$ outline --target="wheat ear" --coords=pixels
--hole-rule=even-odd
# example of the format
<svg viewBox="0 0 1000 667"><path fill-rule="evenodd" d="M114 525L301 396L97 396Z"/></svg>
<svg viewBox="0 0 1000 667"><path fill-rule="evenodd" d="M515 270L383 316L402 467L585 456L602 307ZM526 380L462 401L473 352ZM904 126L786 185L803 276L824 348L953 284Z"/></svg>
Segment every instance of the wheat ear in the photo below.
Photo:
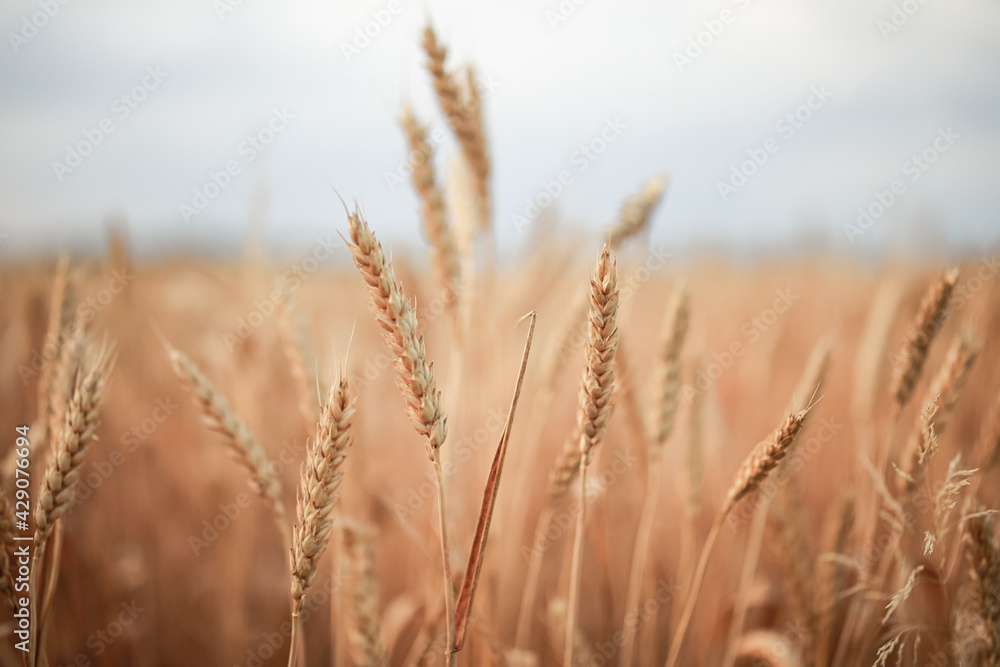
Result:
<svg viewBox="0 0 1000 667"><path fill-rule="evenodd" d="M479 104L479 99L472 71L468 71L469 100L462 100L460 87L451 73L447 72L444 65L448 49L439 43L432 27L427 25L424 32L423 46L428 58L427 67L432 76L439 103L458 139L468 166L472 173L480 216L480 230L487 231L490 227L489 222L490 210L488 187L490 164L486 150Z"/></svg>
<svg viewBox="0 0 1000 667"><path fill-rule="evenodd" d="M175 349L168 347L168 355L174 372L199 409L208 428L220 435L234 457L248 472L250 485L269 506L284 543L286 554L291 547L291 537L282 496L282 486L264 449L240 417L232 410L226 397L216 389L202 372L186 355Z"/></svg>
<svg viewBox="0 0 1000 667"><path fill-rule="evenodd" d="M586 474L593 449L602 442L612 410L612 398L615 385L616 357L619 340L617 321L619 298L617 285L616 264L606 246L599 255L591 282L586 359L579 397L577 423L580 434L580 510L578 514L571 570L563 664L568 667L573 664L574 638L578 611L586 509Z"/></svg>
<svg viewBox="0 0 1000 667"><path fill-rule="evenodd" d="M738 471L728 493L722 509L711 527L697 564L692 583L683 612L671 642L670 650L665 665L671 667L676 665L703 581L711 551L726 516L740 500L757 489L789 452L811 407L810 406L788 416L782 424L765 440L758 444L745 460Z"/></svg>
<svg viewBox="0 0 1000 667"><path fill-rule="evenodd" d="M907 404L921 375L930 345L942 326L947 313L947 306L958 277L958 269L953 269L947 272L932 285L924 296L916 317L904 337L901 353L901 363L897 364L891 385L891 392L898 410Z"/></svg>
<svg viewBox="0 0 1000 667"><path fill-rule="evenodd" d="M431 461L436 460L437 449L443 444L447 435L446 419L441 406L441 395L436 385L432 364L427 363L423 338L418 331L418 322L410 302L406 299L380 244L359 211L349 214L350 249L355 263L367 287L370 299L370 307L395 358L397 384L406 401L409 418L418 433L426 438L427 453Z"/></svg>
<svg viewBox="0 0 1000 667"><path fill-rule="evenodd" d="M426 128L417 121L409 107L403 107L402 124L407 136L411 152L417 159L413 167L413 182L422 202L421 208L424 232L434 249L433 262L436 274L443 291L445 304L451 311L454 318L458 315L455 311L456 293L461 283L460 262L455 240L447 220L441 191L436 181L433 165L433 149L426 139Z"/></svg>
<svg viewBox="0 0 1000 667"><path fill-rule="evenodd" d="M355 263L367 287L371 309L395 358L397 384L406 402L410 420L417 432L427 439L425 447L434 469L438 503L438 516L445 595L446 635L445 663L451 667L456 664L455 641L455 615L456 597L452 576L447 528L443 473L438 449L442 446L447 435L447 422L441 406L441 395L436 386L432 365L427 362L423 338L419 335L417 319L410 302L406 299L380 244L358 210L348 215L350 240L349 245Z"/></svg>
<svg viewBox="0 0 1000 667"><path fill-rule="evenodd" d="M900 474L897 478L898 491L911 494L923 478L937 442L947 426L956 403L961 394L972 366L978 354L978 347L966 331L957 336L949 349L943 364L930 386L926 400L901 458ZM933 438L929 439L928 428L933 430ZM935 446L928 450L928 443L932 440Z"/></svg>
<svg viewBox="0 0 1000 667"><path fill-rule="evenodd" d="M995 538L994 519L991 514L980 511L967 518L964 540L969 564L969 576L972 586L968 601L970 609L966 610L966 627L962 633L960 645L970 653L968 662L962 664L993 665L1000 663L1000 609L996 603L1000 593L1000 551L997 547Z"/></svg>
<svg viewBox="0 0 1000 667"><path fill-rule="evenodd" d="M611 249L616 252L624 241L642 232L646 227L653 210L660 200L666 188L667 180L665 176L658 175L651 178L642 185L638 192L626 199L618 219L608 232Z"/></svg>
<svg viewBox="0 0 1000 667"><path fill-rule="evenodd" d="M318 563L327 547L332 525L332 511L339 498L338 491L343 476L342 467L352 442L352 421L355 409L346 378L342 377L335 387L331 388L328 399L322 408L315 438L309 444L297 494L297 522L293 531L291 561L291 585L293 637L290 643L289 667L294 667L301 634L301 618L299 614L303 597L315 578Z"/></svg>
<svg viewBox="0 0 1000 667"><path fill-rule="evenodd" d="M38 609L36 601L45 597L39 597L43 564L45 560L46 546L56 529L57 523L73 504L75 491L80 479L83 460L99 424L98 411L104 394L106 377L112 364L103 350L97 355L82 359L75 369L72 380L73 389L57 439L53 442L35 511L35 549L29 577L29 603L33 621L29 639L28 666L35 666L39 648L39 638L44 636L45 609ZM47 587L52 590L56 584L58 571L56 568ZM52 567L57 568L59 564L53 563Z"/></svg>

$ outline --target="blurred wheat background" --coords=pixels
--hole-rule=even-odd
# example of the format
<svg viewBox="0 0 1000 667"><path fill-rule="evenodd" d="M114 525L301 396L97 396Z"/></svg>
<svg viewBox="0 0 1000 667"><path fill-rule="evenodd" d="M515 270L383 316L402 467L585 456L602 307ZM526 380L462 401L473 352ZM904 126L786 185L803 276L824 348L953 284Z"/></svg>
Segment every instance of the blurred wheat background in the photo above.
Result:
<svg viewBox="0 0 1000 667"><path fill-rule="evenodd" d="M883 97L863 94L854 64L825 70L814 50L787 71L739 83L739 44L775 10L741 2L690 8L655 65L631 69L616 88L613 65L563 80L580 88L582 102L549 109L529 56L482 28L493 16L502 35L524 8L421 12L396 0L335 21L336 36L322 30L330 14L296 7L280 17L227 0L205 4L191 34L255 31L275 19L270 49L287 57L291 33L345 88L291 68L324 93L272 99L222 140L206 125L170 136L156 123L198 99L169 92L190 68L161 41L143 42L144 21L104 2L88 19L99 35L115 15L146 60L111 106L94 105L89 120L55 118L64 86L47 102L35 76L53 71L45 47L70 30L76 5L52 1L12 11L5 117L0 255L0 442L4 442L0 510L1 663L5 665L587 665L1000 665L1000 542L996 529L1000 427L998 256L991 161L998 136L989 6L965 2L936 28L969 49L938 55L967 69L929 72L920 96L955 88L929 111L899 79L901 120L871 115ZM653 43L604 5L566 3L535 9L524 52L581 53L608 28L600 49ZM867 52L891 72L924 76L922 62L895 62L919 51L937 6L903 2L869 18ZM247 91L235 79L198 113L224 118ZM885 140L851 152L842 144L883 130ZM685 102L676 114L657 118L667 90ZM783 7L778 14L801 28L820 19ZM20 534L33 536L31 564L19 561ZM810 39L774 27L786 48ZM30 651L18 650L27 613ZM316 146L336 168L317 167ZM175 169L180 154L202 166Z"/></svg>

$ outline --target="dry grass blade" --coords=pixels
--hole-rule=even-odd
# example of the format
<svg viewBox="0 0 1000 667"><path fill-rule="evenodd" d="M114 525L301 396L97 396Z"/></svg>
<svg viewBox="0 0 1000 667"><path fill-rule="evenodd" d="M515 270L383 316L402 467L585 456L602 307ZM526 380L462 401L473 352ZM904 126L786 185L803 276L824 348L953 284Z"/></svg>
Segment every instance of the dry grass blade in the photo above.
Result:
<svg viewBox="0 0 1000 667"><path fill-rule="evenodd" d="M942 326L947 313L947 306L958 277L958 268L947 272L929 288L922 301L917 316L905 335L899 357L894 365L895 372L891 385L891 393L898 409L907 404L921 375L930 345Z"/></svg>
<svg viewBox="0 0 1000 667"><path fill-rule="evenodd" d="M482 566L486 543L499 486L514 416L521 390L535 327L536 313L532 311L529 315L529 328L515 386L514 392L508 414L486 484L483 501L470 553L465 575L456 606L456 626L455 647L456 651L461 650L464 644L469 617Z"/></svg>
<svg viewBox="0 0 1000 667"><path fill-rule="evenodd" d="M371 309L395 358L397 383L406 401L411 422L419 433L427 438L427 453L432 462L436 459L436 450L444 443L447 433L447 424L441 405L441 394L436 385L432 365L427 362L423 339L418 332L417 318L410 302L406 299L380 244L359 211L349 214L350 249L356 265L364 280L369 293Z"/></svg>

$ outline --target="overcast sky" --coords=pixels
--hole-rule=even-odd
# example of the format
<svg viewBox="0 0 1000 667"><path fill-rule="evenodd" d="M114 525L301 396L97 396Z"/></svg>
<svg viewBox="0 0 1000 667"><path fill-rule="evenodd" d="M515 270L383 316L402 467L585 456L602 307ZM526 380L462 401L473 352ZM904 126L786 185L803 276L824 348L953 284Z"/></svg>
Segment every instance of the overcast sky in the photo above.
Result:
<svg viewBox="0 0 1000 667"><path fill-rule="evenodd" d="M395 245L420 244L417 201L410 186L391 188L387 180L407 154L397 120L402 102L409 101L431 128L445 127L423 64L419 33L429 17L451 49L449 64L474 63L493 91L484 91L488 142L493 161L494 224L506 249L529 240L513 222L563 169L572 181L548 208L566 223L595 233L614 216L623 198L656 172L669 174L670 187L655 220L655 237L679 248L712 242L736 249L781 248L804 241L824 241L860 251L918 243L975 251L998 241L1000 118L1000 5L994 0L846 0L822 3L780 0L646 2L639 0L448 1L182 0L163 2L112 0L6 0L0 8L0 233L0 252L20 254L64 246L101 246L108 216L124 216L134 248L146 254L169 248L240 249L256 192L269 192L267 235L275 247L302 244L345 223L334 189L363 202L373 227ZM181 210L232 160L239 170L203 211L185 221ZM861 207L879 212L881 198L886 211L861 234L849 233ZM439 175L457 149L450 135L438 151ZM245 141L270 126L273 140L259 152ZM375 16L385 22L366 43L355 38ZM590 160L577 151L591 143L604 151ZM733 169L754 173L742 181Z"/></svg>

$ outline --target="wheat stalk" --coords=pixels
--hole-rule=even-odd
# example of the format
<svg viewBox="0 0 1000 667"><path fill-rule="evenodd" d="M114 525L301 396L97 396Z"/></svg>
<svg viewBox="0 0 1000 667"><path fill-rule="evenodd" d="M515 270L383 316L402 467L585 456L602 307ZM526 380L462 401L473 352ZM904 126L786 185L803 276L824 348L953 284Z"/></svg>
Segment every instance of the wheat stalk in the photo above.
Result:
<svg viewBox="0 0 1000 667"><path fill-rule="evenodd" d="M631 667L638 624L629 620L630 615L634 614L639 604L659 495L661 472L660 458L663 447L672 434L678 405L681 373L680 356L688 326L688 296L682 283L674 288L667 310L663 329L665 333L658 362L655 387L659 398L652 407L650 420L652 432L647 439L647 482L629 576L623 625L622 654L621 667Z"/></svg>
<svg viewBox="0 0 1000 667"><path fill-rule="evenodd" d="M617 322L619 299L617 284L616 265L609 250L606 246L598 257L594 276L591 280L590 305L586 359L579 397L577 423L580 434L580 510L578 514L571 570L563 665L573 665L574 638L578 610L586 509L586 473L593 449L602 442L612 410L612 396L615 383L615 357L619 341Z"/></svg>
<svg viewBox="0 0 1000 667"><path fill-rule="evenodd" d="M417 319L410 302L406 299L380 244L358 210L348 215L350 240L349 245L354 261L367 287L370 307L395 358L397 384L406 402L410 420L418 433L427 439L425 447L434 469L437 492L438 516L445 596L446 628L446 664L454 667L456 660L455 644L456 598L452 578L445 505L444 480L438 449L442 446L447 435L447 422L441 406L441 395L436 386L432 365L427 362L423 339L418 333Z"/></svg>
<svg viewBox="0 0 1000 667"><path fill-rule="evenodd" d="M815 664L820 665L829 659L839 594L842 587L843 577L841 564L831 559L845 551L855 517L854 495L852 491L842 494L835 511L829 515L824 531L823 550L828 557L820 561L825 563L825 567L820 568L820 579L816 609L819 616L817 623L818 630L815 645Z"/></svg>

